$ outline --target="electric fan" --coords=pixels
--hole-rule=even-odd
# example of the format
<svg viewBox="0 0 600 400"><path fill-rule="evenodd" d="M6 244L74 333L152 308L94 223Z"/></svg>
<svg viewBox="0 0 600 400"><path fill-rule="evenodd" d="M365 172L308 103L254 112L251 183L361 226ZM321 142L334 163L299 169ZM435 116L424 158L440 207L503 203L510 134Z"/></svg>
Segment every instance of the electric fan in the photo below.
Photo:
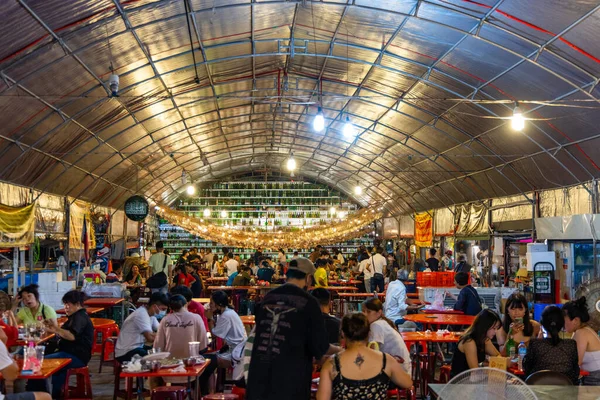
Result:
<svg viewBox="0 0 600 400"><path fill-rule="evenodd" d="M579 286L579 287L575 293L575 299L585 296L586 298L588 310L590 316L590 320L588 324L594 331L598 331L600 328L600 280L593 280Z"/></svg>
<svg viewBox="0 0 600 400"><path fill-rule="evenodd" d="M531 389L520 379L514 375L502 370L487 367L467 370L450 380L442 389L439 393L438 399L443 400L463 400L467 399L488 400L498 400L502 399L519 400L537 400L537 398Z"/></svg>

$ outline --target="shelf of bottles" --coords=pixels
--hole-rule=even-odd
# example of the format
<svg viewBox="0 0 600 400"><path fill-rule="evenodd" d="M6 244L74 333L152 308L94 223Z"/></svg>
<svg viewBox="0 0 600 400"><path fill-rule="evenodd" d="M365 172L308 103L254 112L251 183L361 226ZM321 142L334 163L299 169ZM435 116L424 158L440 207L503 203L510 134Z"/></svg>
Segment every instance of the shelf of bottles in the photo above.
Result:
<svg viewBox="0 0 600 400"><path fill-rule="evenodd" d="M344 218L348 213L356 210L356 205L349 202L338 193L325 186L306 182L234 182L215 184L208 188L200 189L196 196L180 198L176 204L177 208L191 216L204 219L218 225L229 226L248 230L252 228L267 231L279 227L294 227L298 228L319 225L325 225L336 219ZM331 213L331 207L335 207L336 213Z"/></svg>
<svg viewBox="0 0 600 400"><path fill-rule="evenodd" d="M233 253L240 256L242 260L250 259L253 255L256 249L232 248L216 242L208 241L202 238L189 233L179 226L164 223L160 225L160 240L164 242L165 250L168 250L171 257L175 262L184 250L188 250L193 247L200 249L211 249L212 253L222 256L222 250L225 246ZM324 246L331 252L335 248L339 249L346 259L355 254L361 245L370 246L373 244L373 238L369 236L365 236L335 245ZM298 251L300 256L308 257L313 249L285 249L288 253L288 259L291 258L293 251ZM272 251L267 250L263 251L264 255L277 259L277 250L272 248Z"/></svg>
<svg viewBox="0 0 600 400"><path fill-rule="evenodd" d="M195 196L182 195L175 203L175 208L197 218L203 219L215 224L245 230L272 231L283 229L299 230L310 226L325 225L340 219L357 210L357 206L349 201L341 194L324 185L306 182L241 181L237 182L218 183L206 188L199 188ZM214 243L192 235L178 227L163 223L160 227L160 236L173 257L180 254L183 249L188 249L192 247L209 248L215 253L220 254L224 246L218 243ZM345 257L352 256L361 245L370 245L373 239L362 238L335 246L328 246L329 249L339 247ZM247 259L254 253L254 249L233 249L234 253L239 254L242 259ZM296 249L301 256L308 256L311 249ZM331 207L335 207L335 213L331 213Z"/></svg>

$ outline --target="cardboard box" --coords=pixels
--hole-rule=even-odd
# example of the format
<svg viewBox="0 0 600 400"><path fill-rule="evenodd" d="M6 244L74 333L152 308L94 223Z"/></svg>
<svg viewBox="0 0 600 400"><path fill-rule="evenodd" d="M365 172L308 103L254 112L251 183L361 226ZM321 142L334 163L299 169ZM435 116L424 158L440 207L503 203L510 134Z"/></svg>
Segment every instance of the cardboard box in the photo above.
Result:
<svg viewBox="0 0 600 400"><path fill-rule="evenodd" d="M490 357L489 360L489 367L492 368L503 370L507 370L508 364L508 357L503 357L500 356L496 357Z"/></svg>

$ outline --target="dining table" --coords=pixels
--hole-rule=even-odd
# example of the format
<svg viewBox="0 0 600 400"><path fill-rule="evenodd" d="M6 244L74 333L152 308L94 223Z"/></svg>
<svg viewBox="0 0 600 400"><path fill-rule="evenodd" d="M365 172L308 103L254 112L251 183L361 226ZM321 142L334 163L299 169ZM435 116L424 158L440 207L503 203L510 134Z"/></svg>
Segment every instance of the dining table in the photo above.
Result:
<svg viewBox="0 0 600 400"><path fill-rule="evenodd" d="M442 310L428 309L422 308L424 309L418 310L422 313L427 314L449 314L464 315L464 312L460 310L455 310L451 308L446 308Z"/></svg>
<svg viewBox="0 0 600 400"><path fill-rule="evenodd" d="M446 384L429 384L430 389L435 398L439 398L442 393L442 399L472 399L485 398L485 393L489 393L488 398L534 398L546 400L568 400L572 399L581 400L597 400L600 396L600 386L566 386L544 385L514 385L507 382L501 386L498 384L490 385L490 390L486 392L486 386L479 384L469 384L465 383L457 384L451 384L446 388Z"/></svg>
<svg viewBox="0 0 600 400"><path fill-rule="evenodd" d="M30 338L29 339L23 338L18 339L14 344L16 346L27 346L32 340L35 346L41 345L55 337L55 333L50 333L48 332L38 337Z"/></svg>
<svg viewBox="0 0 600 400"><path fill-rule="evenodd" d="M191 387L192 384L191 379L195 376L195 393L200 393L199 380L198 378L211 362L211 359L206 359L204 363L190 367L186 367L184 371L177 371L173 368L165 368L155 372L150 370L134 372L129 372L122 370L119 377L126 379L126 386L131 388L133 379L137 379L137 396L138 400L144 400L144 387L143 382L144 378L166 378L186 377L188 385L187 388L187 395L190 400L194 399Z"/></svg>
<svg viewBox="0 0 600 400"><path fill-rule="evenodd" d="M108 317L108 309L112 309L113 311L111 316L118 324L122 323L125 317L125 305L124 298L117 298L99 297L97 298L90 298L84 302L84 306L102 308L104 312L105 310ZM118 314L114 308L119 307L120 311L120 315L115 315Z"/></svg>
<svg viewBox="0 0 600 400"><path fill-rule="evenodd" d="M100 307L89 307L87 306L83 308L85 309L87 314L89 315L93 315L100 312L104 310L104 308ZM66 310L63 308L56 310L56 314L66 315Z"/></svg>
<svg viewBox="0 0 600 400"><path fill-rule="evenodd" d="M18 379L33 380L44 380L49 378L60 370L64 367L71 363L71 359L67 358L58 358L54 359L43 359L40 372L38 372L31 374L19 374ZM22 369L23 363L23 358L15 361L21 371ZM0 378L2 378L1 372L0 374Z"/></svg>
<svg viewBox="0 0 600 400"><path fill-rule="evenodd" d="M426 330L433 327L448 326L456 326L471 325L476 316L451 314L442 314L438 313L434 314L420 314L409 314L403 317L405 320L423 324Z"/></svg>
<svg viewBox="0 0 600 400"><path fill-rule="evenodd" d="M253 315L241 315L240 318L245 326L254 326L255 324L255 316Z"/></svg>

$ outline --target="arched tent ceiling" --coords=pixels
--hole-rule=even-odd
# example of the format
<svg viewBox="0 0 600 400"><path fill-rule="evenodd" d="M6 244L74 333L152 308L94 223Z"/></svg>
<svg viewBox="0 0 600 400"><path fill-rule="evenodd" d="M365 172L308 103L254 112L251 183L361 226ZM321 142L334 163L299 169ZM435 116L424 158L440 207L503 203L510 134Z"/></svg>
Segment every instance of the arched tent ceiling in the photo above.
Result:
<svg viewBox="0 0 600 400"><path fill-rule="evenodd" d="M157 201L172 201L183 188L180 177L183 169L197 182L263 168L282 170L291 151L300 164L298 175L324 182L352 195L352 187L359 181L367 190L357 201L366 204L387 199L386 212L395 214L588 181L598 176L600 113L596 112L600 71L599 1L523 0L336 0L314 1L190 0L187 9L184 0L9 0L1 2L0 91L0 179L117 207L135 190ZM530 120L522 133L513 132L504 118L511 115L513 105L492 100L535 100L543 102L522 104ZM327 129L318 134L310 128L321 90ZM120 97L110 97L107 82L111 63L120 77ZM356 139L348 142L340 132L346 116L359 128ZM589 108L564 108L565 101L574 101ZM191 54L190 35L195 49Z"/></svg>

